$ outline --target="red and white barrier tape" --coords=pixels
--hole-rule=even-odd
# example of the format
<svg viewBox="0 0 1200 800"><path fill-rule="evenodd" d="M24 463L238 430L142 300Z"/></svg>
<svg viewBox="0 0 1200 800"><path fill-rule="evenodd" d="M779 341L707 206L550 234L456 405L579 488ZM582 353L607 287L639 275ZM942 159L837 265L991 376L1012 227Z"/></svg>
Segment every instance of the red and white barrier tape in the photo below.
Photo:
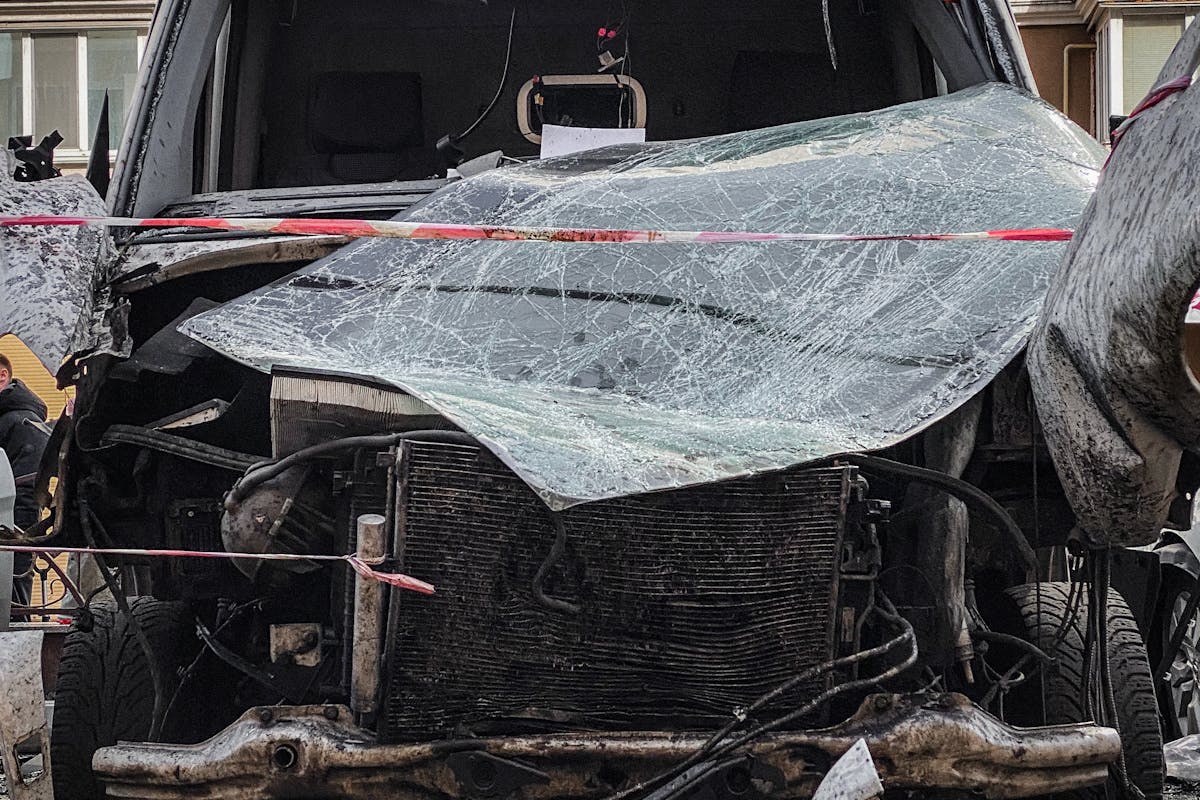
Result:
<svg viewBox="0 0 1200 800"><path fill-rule="evenodd" d="M0 216L0 227L55 226L104 226L138 228L176 228L185 227L291 235L330 235L351 238L389 238L413 240L489 240L588 243L665 244L697 243L722 244L757 242L838 242L991 240L1044 242L1069 240L1074 232L1068 229L1050 228L1007 229L969 232L898 234L781 233L716 231L689 231L472 225L317 218L150 218L35 216Z"/></svg>
<svg viewBox="0 0 1200 800"><path fill-rule="evenodd" d="M1106 167L1112 156L1124 135L1143 113L1160 104L1168 98L1189 88L1192 83L1192 78L1189 74L1176 78L1152 89L1142 101L1132 110L1130 114L1111 134L1111 147L1109 155L1105 162Z"/></svg>
<svg viewBox="0 0 1200 800"><path fill-rule="evenodd" d="M60 554L72 554L150 557L177 557L219 559L244 559L274 561L326 562L337 561L348 563L360 576L403 589L429 595L435 593L435 587L431 584L404 574L383 572L373 569L373 563L354 555L327 555L265 554L152 549L49 547L17 545L0 545L0 552L29 553L54 556Z"/></svg>

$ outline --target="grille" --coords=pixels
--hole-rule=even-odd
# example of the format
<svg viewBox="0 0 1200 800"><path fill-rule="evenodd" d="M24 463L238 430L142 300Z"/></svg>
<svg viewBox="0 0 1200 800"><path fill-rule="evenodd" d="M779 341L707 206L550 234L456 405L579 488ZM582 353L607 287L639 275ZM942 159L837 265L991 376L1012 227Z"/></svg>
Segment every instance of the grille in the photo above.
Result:
<svg viewBox="0 0 1200 800"><path fill-rule="evenodd" d="M403 453L399 475L401 560L406 571L438 585L433 598L395 592L388 624L387 695L379 734L388 741L435 738L471 730L479 733L570 727L637 730L707 728L800 670L830 657L839 554L850 469L836 468L779 473L715 485L589 504L563 512L567 547L544 578L545 595L577 605L578 613L546 608L534 597L533 584L556 539L555 527L543 503L488 451L466 446L410 442Z"/></svg>

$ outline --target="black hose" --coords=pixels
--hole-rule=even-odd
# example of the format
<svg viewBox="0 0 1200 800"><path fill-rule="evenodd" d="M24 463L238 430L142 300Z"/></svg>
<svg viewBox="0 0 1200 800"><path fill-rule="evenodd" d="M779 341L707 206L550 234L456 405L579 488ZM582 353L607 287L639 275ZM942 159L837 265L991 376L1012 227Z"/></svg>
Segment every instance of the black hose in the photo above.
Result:
<svg viewBox="0 0 1200 800"><path fill-rule="evenodd" d="M971 507L988 515L997 523L997 527L1009 538L1030 573L1036 575L1038 563L1036 554L1023 532L1011 516L995 499L979 488L965 481L942 472L865 454L847 454L836 459L867 469L906 478L912 481L937 487Z"/></svg>
<svg viewBox="0 0 1200 800"><path fill-rule="evenodd" d="M1047 664L1053 664L1055 659L1036 645L1020 637L996 631L978 629L971 632L971 638L988 642L1006 645L1019 649Z"/></svg>
<svg viewBox="0 0 1200 800"><path fill-rule="evenodd" d="M556 536L550 552L540 566L533 580L532 589L534 597L539 604L550 610L573 615L579 614L581 610L580 605L548 596L545 592L544 587L545 581L554 565L560 560L565 553L567 541L567 532L560 513L551 512L550 516L556 531Z"/></svg>
<svg viewBox="0 0 1200 800"><path fill-rule="evenodd" d="M192 440L144 427L128 425L112 425L102 434L101 445L126 444L138 446L186 459L233 471L242 472L261 460L261 456L243 453Z"/></svg>
<svg viewBox="0 0 1200 800"><path fill-rule="evenodd" d="M403 441L415 441L454 444L479 445L475 438L458 431L436 430L423 430L389 434L351 437L320 443L298 451L282 459L271 462L260 462L250 467L239 481L233 486L225 502L227 508L241 502L251 490L297 465L322 456L347 450L373 448L389 448Z"/></svg>

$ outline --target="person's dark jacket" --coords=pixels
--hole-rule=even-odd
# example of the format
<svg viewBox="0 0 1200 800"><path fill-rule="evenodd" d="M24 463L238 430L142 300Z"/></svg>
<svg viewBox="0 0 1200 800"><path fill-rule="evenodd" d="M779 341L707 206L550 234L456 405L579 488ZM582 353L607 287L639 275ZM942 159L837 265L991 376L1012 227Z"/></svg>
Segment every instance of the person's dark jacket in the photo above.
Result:
<svg viewBox="0 0 1200 800"><path fill-rule="evenodd" d="M45 432L30 422L44 422L48 406L19 380L13 380L0 394L0 446L8 456L14 476L19 479L23 476L36 473L48 438ZM37 510L32 483L18 481L14 511L14 521L19 527L27 528L37 521Z"/></svg>

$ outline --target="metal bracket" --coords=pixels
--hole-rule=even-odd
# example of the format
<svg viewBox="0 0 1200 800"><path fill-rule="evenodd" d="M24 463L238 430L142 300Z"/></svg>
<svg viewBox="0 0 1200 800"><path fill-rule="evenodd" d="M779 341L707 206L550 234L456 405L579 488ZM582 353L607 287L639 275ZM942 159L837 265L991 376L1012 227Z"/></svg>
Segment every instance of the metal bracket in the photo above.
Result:
<svg viewBox="0 0 1200 800"><path fill-rule="evenodd" d="M4 676L3 687L0 691L0 759L6 779L9 796L14 800L53 800L48 726L46 721L41 670L42 632L38 631L0 632L0 675ZM23 771L18 749L23 753L36 748L40 755L40 773L32 759Z"/></svg>

